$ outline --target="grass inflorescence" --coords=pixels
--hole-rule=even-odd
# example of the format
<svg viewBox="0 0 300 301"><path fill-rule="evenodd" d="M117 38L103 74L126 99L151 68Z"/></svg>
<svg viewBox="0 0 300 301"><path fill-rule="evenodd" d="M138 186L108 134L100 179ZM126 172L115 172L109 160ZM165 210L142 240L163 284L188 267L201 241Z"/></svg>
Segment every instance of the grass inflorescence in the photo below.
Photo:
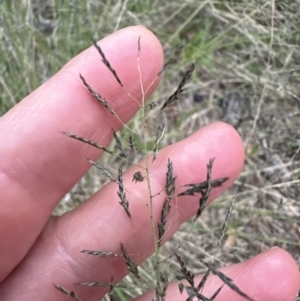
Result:
<svg viewBox="0 0 300 301"><path fill-rule="evenodd" d="M201 216L213 188L221 186L228 178L213 179L212 174L214 158L210 159L207 165L206 180L199 183L188 183L184 185L190 188L179 194L176 193L177 186L176 179L176 172L173 165L172 158L168 158L166 169L165 192L155 192L152 187L150 166L154 164L156 159L159 155L159 142L165 133L167 120L164 119L163 123L158 125L154 147L150 148L146 139L145 133L140 133L140 138L143 142L144 148L140 150L144 153L146 164L144 168L145 176L139 171L134 173L132 181L138 182L147 181L148 193L148 199L146 202L146 206L149 216L154 244L154 258L153 269L155 281L155 290L156 294L155 301L164 301L166 297L169 278L176 279L174 276L170 277L172 272L168 267L170 265L169 261L175 257L180 266L182 277L177 278L179 282L179 290L181 294L185 290L189 299L195 297L205 301L212 300L221 292L221 287L210 298L203 295L200 291L206 282L202 280L196 287L194 277L194 273L190 272L185 263L177 251L160 261L162 255L161 247L168 229L169 220L169 216L174 202L178 202L177 198L192 195L199 194L199 207L196 213L196 220ZM100 170L102 174L117 184L116 192L120 200L119 203L132 223L132 231L135 231L134 226L134 221L135 217L130 210L130 203L126 195L126 191L130 192L124 184L122 166L119 166L117 175L113 176L107 168L100 166L95 162L87 158L91 165ZM82 253L99 257L105 260L105 258L122 256L129 273L136 279L141 279L141 288L145 285L141 278L138 266L127 251L123 243L120 241L120 254L116 254L109 251L95 250L83 250ZM118 158L129 162L129 157L123 145L121 140L114 129L112 129L115 147L115 149L109 150L95 142L77 135L63 132L69 137L97 148L111 155L117 154ZM153 118L157 117L164 108L172 106L174 102L179 101L182 93L195 68L195 64L192 64L184 74L176 90L162 105ZM252 301L250 297L235 285L232 280L225 275L207 265L209 271L216 275L227 285L239 294L247 298ZM83 83L94 98L117 119L120 120L115 112L110 106L86 81L80 74ZM121 87L127 92L119 77L117 72L110 63L99 45L94 43L101 57L104 64L110 71ZM160 219L157 223L153 214L154 198L156 194L165 194L164 201L161 210ZM114 285L111 283L107 283L99 281L89 282L84 282L76 283L85 286L97 286L110 288L108 294L109 299L113 298ZM81 300L73 291L69 291L59 285L54 285L58 290L76 300ZM142 113L141 128L145 130L145 120L146 116L144 99L141 106ZM139 58L142 50L141 45L141 37L139 37L137 42L138 46L138 51L137 56L139 65ZM136 151L136 147L131 134L129 137L129 145L131 149ZM148 88L140 87L144 98ZM185 278L189 285L185 285L180 281ZM184 249L184 245L179 245L176 250ZM160 70L165 70L168 63ZM158 71L157 76L160 76L162 71ZM220 236L224 236L224 228ZM132 97L129 91L127 96ZM126 129L131 130L127 125ZM180 52L176 51L177 56ZM232 208L228 211L231 212Z"/></svg>

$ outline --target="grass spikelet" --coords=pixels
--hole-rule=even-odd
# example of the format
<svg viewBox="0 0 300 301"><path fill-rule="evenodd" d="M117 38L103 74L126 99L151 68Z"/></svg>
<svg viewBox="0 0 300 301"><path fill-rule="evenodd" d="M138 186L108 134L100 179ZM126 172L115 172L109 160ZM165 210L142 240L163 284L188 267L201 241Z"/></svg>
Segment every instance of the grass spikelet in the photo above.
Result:
<svg viewBox="0 0 300 301"><path fill-rule="evenodd" d="M173 166L172 161L168 158L167 170L166 179L166 189L167 197L171 199L175 194L175 186L176 176L174 176L173 170Z"/></svg>
<svg viewBox="0 0 300 301"><path fill-rule="evenodd" d="M190 184L183 185L186 187L192 187L187 190L177 195L177 196L190 195L194 195L195 193L199 193L203 194L204 190L207 189L207 181L206 181L198 183ZM213 188L223 186L221 185L229 179L228 177L223 177L225 178L219 178L211 181L211 187Z"/></svg>
<svg viewBox="0 0 300 301"><path fill-rule="evenodd" d="M178 287L180 294L182 294L184 289L184 285L180 282L178 283Z"/></svg>
<svg viewBox="0 0 300 301"><path fill-rule="evenodd" d="M119 168L118 179L117 184L118 182L119 191L117 193L121 201L119 203L124 209L128 217L131 218L131 214L129 210L129 203L127 199L126 200L126 195L123 184L122 170L123 169Z"/></svg>
<svg viewBox="0 0 300 301"><path fill-rule="evenodd" d="M187 40L187 42L177 48L173 56L166 62L158 73L157 76L160 76L165 70L168 66L176 62L177 57L179 56L183 48L185 47L188 42Z"/></svg>
<svg viewBox="0 0 300 301"><path fill-rule="evenodd" d="M163 237L166 231L167 219L167 215L169 214L171 206L171 203L169 199L167 198L165 198L163 205L162 211L161 212L161 216L160 223L158 223L158 239L157 243L158 247L160 247L162 240Z"/></svg>
<svg viewBox="0 0 300 301"><path fill-rule="evenodd" d="M113 154L113 152L112 152L103 146L102 146L95 142L91 140L78 136L74 134L66 133L68 132L63 132L63 134L67 135L69 137L82 142L90 145L94 147L102 150L110 154Z"/></svg>
<svg viewBox="0 0 300 301"><path fill-rule="evenodd" d="M166 273L161 273L159 282L158 280L156 284L156 297L155 301L165 301L166 297L166 295L168 284L168 277Z"/></svg>
<svg viewBox="0 0 300 301"><path fill-rule="evenodd" d="M185 289L188 295L188 300L190 301L191 299L191 301L195 298L198 298L199 300L206 301L210 301L212 300L208 298L201 294L192 286L185 286Z"/></svg>
<svg viewBox="0 0 300 301"><path fill-rule="evenodd" d="M78 285L92 287L111 287L112 285L111 283L99 282L83 282L79 283L75 283Z"/></svg>
<svg viewBox="0 0 300 301"><path fill-rule="evenodd" d="M101 48L96 42L97 41L93 41L94 46L95 46L98 51L98 52L102 58L102 60L106 67L108 68L115 78L120 85L121 87L125 87L124 86L121 81L115 70L111 65L109 61L107 59L104 53Z"/></svg>
<svg viewBox="0 0 300 301"><path fill-rule="evenodd" d="M100 251L86 250L82 250L81 252L86 254L91 255L97 256L101 258L108 257L116 257L121 255L113 253L112 252Z"/></svg>
<svg viewBox="0 0 300 301"><path fill-rule="evenodd" d="M117 182L117 179L105 168L99 165L95 162L90 159L87 158L88 161L95 167L101 171L103 175L107 177L113 182Z"/></svg>
<svg viewBox="0 0 300 301"><path fill-rule="evenodd" d="M161 216L160 223L158 223L158 247L159 247L162 241L162 239L166 231L167 219L168 214L170 213L172 201L172 198L175 194L175 183L176 177L174 177L172 161L168 158L167 170L166 177L166 192L167 196L164 201L163 206L161 213Z"/></svg>
<svg viewBox="0 0 300 301"><path fill-rule="evenodd" d="M165 132L165 125L166 127L165 119L162 124L158 126L157 130L156 137L155 145L153 149L153 156L152 165L155 161L157 156L158 151L159 143L161 140Z"/></svg>
<svg viewBox="0 0 300 301"><path fill-rule="evenodd" d="M137 151L133 136L131 134L129 137L129 141L128 141L130 149L135 153L137 153Z"/></svg>
<svg viewBox="0 0 300 301"><path fill-rule="evenodd" d="M112 129L114 138L116 142L117 146L117 147L120 151L121 153L120 157L122 157L128 159L128 156L124 150L122 145L121 141L117 135L114 129Z"/></svg>
<svg viewBox="0 0 300 301"><path fill-rule="evenodd" d="M256 301L250 297L239 288L238 287L238 286L234 284L232 279L227 276L223 273L209 266L210 265L200 260L207 268L211 270L211 272L215 275L227 285L234 291L243 297L250 301Z"/></svg>
<svg viewBox="0 0 300 301"><path fill-rule="evenodd" d="M108 293L109 299L110 301L114 301L114 297L113 292L114 286L112 284L113 280L113 276L111 279L111 283L109 292Z"/></svg>
<svg viewBox="0 0 300 301"><path fill-rule="evenodd" d="M125 263L128 269L136 278L140 278L137 265L134 262L129 256L123 244L122 243L120 244L121 248L122 254L125 260Z"/></svg>
<svg viewBox="0 0 300 301"><path fill-rule="evenodd" d="M224 222L222 226L221 232L219 237L215 253L211 261L211 264L213 264L216 255L219 249L224 236L226 231L228 221L231 215L235 202L235 198L233 198L230 206L227 212L227 214ZM208 269L203 277L197 287L197 291L200 291L204 286L207 280L210 273L210 269Z"/></svg>
<svg viewBox="0 0 300 301"><path fill-rule="evenodd" d="M183 89L188 80L190 79L191 75L195 68L195 64L193 63L188 69L184 76L183 77L178 87L175 92L171 95L163 105L161 108L161 110L162 110L174 102L179 99L180 94L185 90Z"/></svg>
<svg viewBox="0 0 300 301"><path fill-rule="evenodd" d="M55 288L61 292L69 296L74 300L78 301L82 301L82 299L81 299L77 296L75 292L71 291L69 291L63 287L59 285L55 284L54 283Z"/></svg>
<svg viewBox="0 0 300 301"><path fill-rule="evenodd" d="M199 291L203 289L205 284L207 280L209 275L210 275L210 269L208 269L199 283L196 289L198 290L196 291Z"/></svg>
<svg viewBox="0 0 300 301"><path fill-rule="evenodd" d="M108 103L101 95L94 91L91 87L86 81L84 77L80 74L80 77L83 83L86 87L88 90L96 100L102 104L113 116L117 116L115 112Z"/></svg>
<svg viewBox="0 0 300 301"><path fill-rule="evenodd" d="M191 286L194 286L194 274L187 269L184 262L179 255L175 252L174 254L181 268L181 271L183 275L184 279L186 279Z"/></svg>
<svg viewBox="0 0 300 301"><path fill-rule="evenodd" d="M211 300L215 300L215 299L219 294L221 291L223 287L223 286L224 285L220 286L212 296L210 299Z"/></svg>
<svg viewBox="0 0 300 301"><path fill-rule="evenodd" d="M141 36L139 34L138 41L138 49L137 56L140 57L141 49L141 42L140 44L141 40Z"/></svg>
<svg viewBox="0 0 300 301"><path fill-rule="evenodd" d="M202 194L199 201L199 208L196 215L196 219L200 216L204 209L206 205L206 203L208 199L212 188L211 181L211 174L214 161L214 157L212 160L211 158L207 166L207 174L206 183L207 183L206 187L201 194Z"/></svg>
<svg viewBox="0 0 300 301"><path fill-rule="evenodd" d="M236 200L235 197L234 197L231 202L230 206L227 212L226 217L223 223L217 245L216 252L218 251L224 236L227 228L228 221L232 213L235 203Z"/></svg>

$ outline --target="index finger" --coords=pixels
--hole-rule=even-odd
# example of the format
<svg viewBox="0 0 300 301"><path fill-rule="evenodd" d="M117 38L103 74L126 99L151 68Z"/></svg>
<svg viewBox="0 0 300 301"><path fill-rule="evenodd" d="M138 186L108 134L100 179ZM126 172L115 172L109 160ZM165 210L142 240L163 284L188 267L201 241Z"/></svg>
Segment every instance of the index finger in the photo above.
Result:
<svg viewBox="0 0 300 301"><path fill-rule="evenodd" d="M102 62L97 51L94 47L90 47L69 62L56 75L26 98L9 112L0 119L0 128L3 144L0 150L1 163L0 168L0 189L2 193L0 217L1 222L0 237L2 244L0 251L0 282L15 267L26 254L43 228L57 203L74 185L90 167L87 161L82 159L82 149L88 147L82 143L75 143L61 134L65 131L72 132L96 141L105 146L109 144L112 136L111 128L117 129L121 128L121 123L95 101L79 79L79 72L83 75L91 86L108 101L123 123L127 122L139 108L138 103L131 99ZM102 40L99 44L126 87L130 89L130 93L135 99L140 100L142 95L137 64L137 42L140 35L142 51L139 62L142 74L143 84L146 88L152 82L164 62L160 43L153 34L143 27L130 27L119 31ZM101 153L90 147L85 153L92 159L96 159ZM149 94L155 89L158 81L149 90Z"/></svg>

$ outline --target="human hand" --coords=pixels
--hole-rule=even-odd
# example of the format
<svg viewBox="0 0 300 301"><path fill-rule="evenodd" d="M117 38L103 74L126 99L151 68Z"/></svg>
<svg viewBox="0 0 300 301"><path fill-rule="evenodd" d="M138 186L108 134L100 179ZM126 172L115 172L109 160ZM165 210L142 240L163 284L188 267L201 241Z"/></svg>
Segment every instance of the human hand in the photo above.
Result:
<svg viewBox="0 0 300 301"><path fill-rule="evenodd" d="M138 104L132 101L101 62L95 48L91 47L74 58L53 77L21 102L0 119L0 125L2 140L0 185L1 189L0 236L0 295L2 301L35 300L71 300L68 296L62 294L52 286L56 283L76 292L84 301L98 300L107 290L82 287L74 284L85 281L97 281L110 282L112 276L116 283L128 273L123 259L119 257L103 260L81 253L81 249L102 250L120 253L120 241L124 244L128 252L142 254L135 258L138 265L153 252L153 242L148 212L145 208L145 197L148 193L146 182L132 183L132 174L138 169L134 168L123 175L124 182L128 190L135 191L135 197L130 204L135 230L119 204L115 183L110 183L74 210L58 218L50 216L55 206L90 167L85 155L95 161L101 154L98 150L62 135L63 131L75 133L98 142L106 147L112 139L111 128L119 129L122 125L93 99L80 80L78 74L83 74L91 86L108 100L122 121L126 123L138 110ZM243 144L239 136L232 127L223 123L215 123L200 130L183 141L161 150L151 170L151 180L153 191L162 191L165 185L167 159L172 158L177 185L205 180L206 165L210 158L216 158L213 170L213 178L230 177L222 186L212 190L210 201L231 185L242 169L244 158ZM291 301L296 299L300 281L298 266L289 254L282 249L274 248L245 262L226 267L222 270L234 283L255 300L272 301ZM124 84L136 99L141 99L141 94L136 55L138 35L142 36L141 68L144 87L148 87L164 62L161 46L153 34L143 27L128 27L102 40L100 44ZM182 223L194 215L198 206L198 197L186 196L178 199L177 208L170 212L171 220L165 239L171 236ZM245 300L225 286L216 300ZM212 276L202 294L210 296L220 287L221 282ZM170 285L166 300L179 299L185 300L186 296L179 294L177 285ZM164 197L157 195L154 205L154 216L158 221ZM141 301L152 298L149 294L139 297ZM158 80L152 87L147 96L156 88Z"/></svg>

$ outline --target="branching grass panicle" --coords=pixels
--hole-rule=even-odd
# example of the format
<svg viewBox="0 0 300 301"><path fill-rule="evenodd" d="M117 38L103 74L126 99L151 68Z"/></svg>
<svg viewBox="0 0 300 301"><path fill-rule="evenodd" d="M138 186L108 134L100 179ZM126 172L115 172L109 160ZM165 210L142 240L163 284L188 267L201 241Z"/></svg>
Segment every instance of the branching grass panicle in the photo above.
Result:
<svg viewBox="0 0 300 301"><path fill-rule="evenodd" d="M137 184L146 180L148 189L148 197L145 208L148 212L154 244L153 269L153 276L155 280L155 301L165 301L167 294L167 289L170 279L177 281L180 294L186 291L189 301L195 297L204 301L214 300L221 290L223 285L210 297L202 295L202 291L208 276L211 272L220 278L223 282L238 294L252 301L250 297L236 286L230 278L205 263L208 269L200 284L195 283L194 273L190 271L177 251L167 257L160 251L171 220L169 214L177 208L172 206L175 200L180 197L179 201L186 196L200 195L198 209L195 213L196 219L200 217L207 204L212 189L221 186L228 178L212 178L213 165L215 158L210 159L207 165L206 179L198 183L187 183L180 186L189 188L181 193L176 193L177 188L176 177L177 172L173 165L172 158L168 158L166 169L165 191L160 192L154 191L151 185L151 168L159 155L160 141L166 132L168 120L164 119L159 124L155 133L154 146L149 143L149 132L145 133L146 122L145 95L157 78L175 61L174 57L178 56L183 47L177 50L174 55L158 72L149 87L143 87L140 66L140 57L142 50L142 37L137 38L137 49L138 67L142 94L141 111L141 133L136 133L125 124L125 129L129 130L130 134L127 142L129 150L124 146L124 139L112 129L115 149L109 149L87 138L80 137L73 133L63 132L66 136L99 149L109 155L116 156L119 160L131 163L130 156L143 153L146 165L140 166L140 170L133 174L131 181ZM119 166L117 175L113 175L107 168L87 158L91 165L98 169L111 182L115 183L121 211L123 209L133 225L135 218L131 211L130 199L127 194L131 195L124 184L122 166ZM139 268L124 246L120 241L120 255L107 250L81 250L82 253L106 260L111 257L122 257L129 273L144 284ZM181 98L185 85L190 79L196 65L192 63L184 74L177 88L158 109L153 118L158 118L162 111L166 110ZM87 89L103 108L120 121L115 109L98 93L90 86L81 73L80 78ZM100 46L95 42L93 42L104 64L112 74L115 79L133 101L136 101L124 85L118 74L109 61ZM113 301L114 291L117 286L112 283L106 283L99 280L91 282L79 282L78 285L104 287L108 289L108 299ZM159 222L155 218L153 208L155 204L155 196L164 194L164 200L161 210ZM55 284L56 289L76 300L81 300L75 293ZM172 257L175 257L180 267L180 276L170 269ZM218 246L218 248L224 235L226 223L224 223ZM136 143L133 134L140 140L139 147ZM158 104L151 103L150 109L154 109ZM176 249L184 250L184 244ZM187 281L188 285L182 283L183 279Z"/></svg>

